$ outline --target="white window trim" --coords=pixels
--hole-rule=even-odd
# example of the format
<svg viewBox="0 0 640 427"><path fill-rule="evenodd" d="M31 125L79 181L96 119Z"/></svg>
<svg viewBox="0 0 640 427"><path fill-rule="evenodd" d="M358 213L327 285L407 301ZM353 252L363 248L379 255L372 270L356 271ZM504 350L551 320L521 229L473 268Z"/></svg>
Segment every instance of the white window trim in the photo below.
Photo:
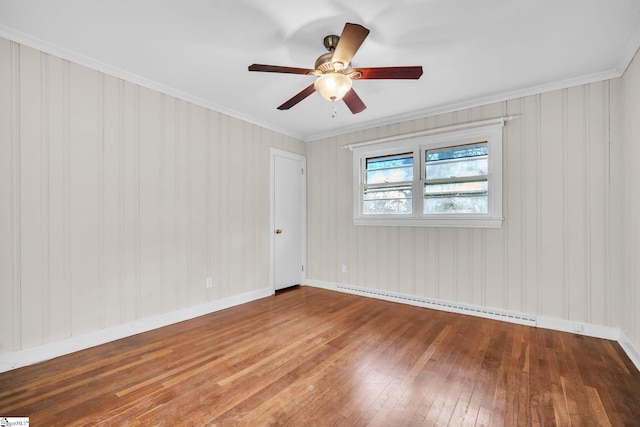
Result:
<svg viewBox="0 0 640 427"><path fill-rule="evenodd" d="M502 211L502 134L504 119L488 124L454 130L444 129L439 133L420 134L412 137L400 136L395 140L378 143L364 143L349 147L353 152L353 205L354 225L376 226L412 226L435 227L492 228L500 228L503 222ZM488 163L488 177L489 193L487 214L422 214L423 201L422 190L424 171L424 159L419 159L421 150L468 144L486 140L489 152ZM364 162L367 157L388 155L410 151L414 151L413 215L364 215L362 211L363 201L363 175Z"/></svg>

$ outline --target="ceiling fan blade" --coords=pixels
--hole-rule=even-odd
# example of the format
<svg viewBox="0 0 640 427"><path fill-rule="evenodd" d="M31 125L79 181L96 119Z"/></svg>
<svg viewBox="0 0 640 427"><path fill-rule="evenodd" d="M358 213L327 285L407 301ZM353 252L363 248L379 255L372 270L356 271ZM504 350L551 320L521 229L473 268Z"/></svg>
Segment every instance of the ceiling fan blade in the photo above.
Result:
<svg viewBox="0 0 640 427"><path fill-rule="evenodd" d="M363 68L359 68L352 70L355 72L359 72L363 75L358 79L419 79L423 73L422 66L402 66L398 67L385 67Z"/></svg>
<svg viewBox="0 0 640 427"><path fill-rule="evenodd" d="M347 106L351 111L354 114L361 112L367 108L364 103L354 90L352 87L345 95L343 98L343 100Z"/></svg>
<svg viewBox="0 0 640 427"><path fill-rule="evenodd" d="M368 35L370 31L366 28L358 24L346 23L332 57L332 63L340 62L346 68Z"/></svg>
<svg viewBox="0 0 640 427"><path fill-rule="evenodd" d="M280 110L287 110L294 106L301 101L310 95L315 92L315 87L313 83L307 87L287 101L278 107L276 107Z"/></svg>
<svg viewBox="0 0 640 427"><path fill-rule="evenodd" d="M299 74L306 75L315 72L315 70L301 68L270 65L258 64L253 64L248 67L249 71L269 72L278 73L282 73Z"/></svg>

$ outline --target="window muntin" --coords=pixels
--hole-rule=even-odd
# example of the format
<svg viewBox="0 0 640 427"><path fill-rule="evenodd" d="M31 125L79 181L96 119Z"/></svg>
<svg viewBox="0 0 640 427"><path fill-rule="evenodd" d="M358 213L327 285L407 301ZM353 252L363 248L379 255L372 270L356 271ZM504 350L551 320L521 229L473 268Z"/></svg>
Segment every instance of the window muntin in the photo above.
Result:
<svg viewBox="0 0 640 427"><path fill-rule="evenodd" d="M488 149L486 141L479 143L425 150L425 179L423 187L423 214L469 214L473 213L486 214L488 210Z"/></svg>

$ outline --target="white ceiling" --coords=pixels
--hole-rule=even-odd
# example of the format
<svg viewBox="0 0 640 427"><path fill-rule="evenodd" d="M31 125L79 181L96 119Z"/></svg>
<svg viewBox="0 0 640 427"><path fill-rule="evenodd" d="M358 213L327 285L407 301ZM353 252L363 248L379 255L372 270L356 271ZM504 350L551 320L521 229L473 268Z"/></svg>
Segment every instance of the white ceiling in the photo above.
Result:
<svg viewBox="0 0 640 427"><path fill-rule="evenodd" d="M306 141L388 123L620 76L625 70L640 45L640 0L399 0L329 0L310 2L293 0L0 0L0 36L278 131ZM275 108L313 82L313 76L250 72L246 68L253 63L312 68L317 57L326 52L321 42L326 34L340 34L346 22L358 23L372 30L351 63L355 67L423 65L424 73L420 80L355 80L354 88L369 108L353 116L343 102L329 103L316 93L286 112Z"/></svg>

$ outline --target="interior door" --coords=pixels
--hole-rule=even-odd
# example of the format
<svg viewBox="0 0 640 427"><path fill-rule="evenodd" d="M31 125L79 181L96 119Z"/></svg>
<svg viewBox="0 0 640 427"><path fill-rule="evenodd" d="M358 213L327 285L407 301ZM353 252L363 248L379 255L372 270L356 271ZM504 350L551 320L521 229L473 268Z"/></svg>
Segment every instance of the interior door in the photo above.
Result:
<svg viewBox="0 0 640 427"><path fill-rule="evenodd" d="M303 156L279 150L272 149L272 258L272 278L275 290L278 290L303 283L305 277L306 243L306 160Z"/></svg>

